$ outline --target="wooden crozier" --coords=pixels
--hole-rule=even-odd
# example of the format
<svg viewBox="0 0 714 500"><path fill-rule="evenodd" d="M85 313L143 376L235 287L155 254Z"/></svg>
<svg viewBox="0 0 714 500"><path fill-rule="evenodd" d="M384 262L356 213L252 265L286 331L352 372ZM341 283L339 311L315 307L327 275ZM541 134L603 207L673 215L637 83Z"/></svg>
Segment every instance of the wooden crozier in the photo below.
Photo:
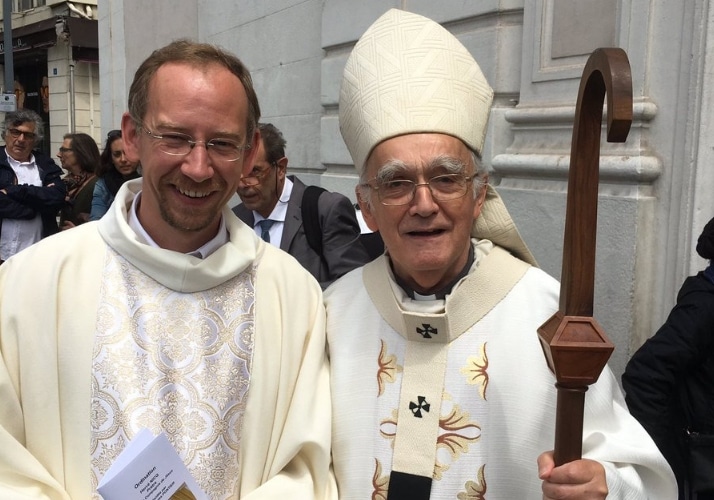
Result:
<svg viewBox="0 0 714 500"><path fill-rule="evenodd" d="M602 48L594 51L589 58L582 75L576 108L570 159L559 310L538 329L539 339L549 367L556 376L557 400L554 457L556 466L581 458L585 392L590 385L596 382L612 352L614 347L593 317L593 306L600 144L604 97L607 93L607 142L625 142L632 120L632 89L630 65L626 53L620 48Z"/></svg>

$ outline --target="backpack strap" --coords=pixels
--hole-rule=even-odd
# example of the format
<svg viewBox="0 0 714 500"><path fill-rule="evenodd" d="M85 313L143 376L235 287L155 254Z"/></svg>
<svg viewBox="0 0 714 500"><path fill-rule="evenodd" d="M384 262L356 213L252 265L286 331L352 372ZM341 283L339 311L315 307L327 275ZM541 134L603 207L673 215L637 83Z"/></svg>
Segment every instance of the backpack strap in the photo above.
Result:
<svg viewBox="0 0 714 500"><path fill-rule="evenodd" d="M309 245L322 259L322 232L320 224L318 209L318 202L319 198L326 190L320 186L306 186L302 199L301 206L302 221L305 233Z"/></svg>

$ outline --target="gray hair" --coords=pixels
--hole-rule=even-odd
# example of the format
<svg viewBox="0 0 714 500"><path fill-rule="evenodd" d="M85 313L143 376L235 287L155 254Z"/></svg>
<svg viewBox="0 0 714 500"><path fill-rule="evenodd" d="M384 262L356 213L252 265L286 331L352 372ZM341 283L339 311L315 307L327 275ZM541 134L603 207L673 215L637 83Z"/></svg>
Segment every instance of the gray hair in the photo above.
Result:
<svg viewBox="0 0 714 500"><path fill-rule="evenodd" d="M480 155L474 151L470 150L471 161L474 165L473 198L477 198L479 194L487 182L487 171L483 165ZM438 155L431 163L432 166L438 166L444 169L449 173L463 173L468 167L464 162L448 155ZM383 182L393 178L396 173L408 169L403 161L394 159L389 161L380 167L376 176L376 180ZM365 167L360 174L359 183L357 189L360 198L365 201L368 207L372 208L371 188L367 176L367 170Z"/></svg>
<svg viewBox="0 0 714 500"><path fill-rule="evenodd" d="M44 136L44 123L39 114L32 110L28 109L20 109L16 111L6 113L1 136L3 140L6 140L6 131L10 128L19 126L24 123L33 122L35 125L35 144L42 140Z"/></svg>

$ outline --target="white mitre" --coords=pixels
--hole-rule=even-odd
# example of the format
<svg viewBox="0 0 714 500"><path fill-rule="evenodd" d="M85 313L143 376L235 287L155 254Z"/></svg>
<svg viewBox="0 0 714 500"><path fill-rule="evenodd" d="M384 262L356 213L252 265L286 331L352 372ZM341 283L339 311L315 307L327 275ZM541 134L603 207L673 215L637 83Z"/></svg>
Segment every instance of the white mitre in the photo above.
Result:
<svg viewBox="0 0 714 500"><path fill-rule="evenodd" d="M457 137L478 154L482 154L493 95L493 91L477 63L466 48L449 32L437 23L423 16L392 8L375 21L357 42L345 66L340 92L339 109L340 131L359 173L363 171L368 156L377 144L392 137L413 133L441 133ZM524 261L536 265L535 260L520 236L498 193L489 184L485 202L480 215L473 223L472 237L488 239L505 248Z"/></svg>

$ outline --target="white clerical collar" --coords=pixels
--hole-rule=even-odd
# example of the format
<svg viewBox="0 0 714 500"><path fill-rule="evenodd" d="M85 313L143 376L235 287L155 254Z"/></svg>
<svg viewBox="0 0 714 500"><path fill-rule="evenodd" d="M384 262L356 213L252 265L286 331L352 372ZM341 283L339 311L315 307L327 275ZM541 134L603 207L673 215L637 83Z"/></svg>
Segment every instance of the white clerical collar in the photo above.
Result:
<svg viewBox="0 0 714 500"><path fill-rule="evenodd" d="M221 222L216 236L197 249L186 254L203 259L207 257L229 241L229 235L224 218L221 215ZM158 244L153 240L140 223L136 210L141 196L140 190L135 197L128 212L128 223L131 229L149 245L156 248L160 248Z"/></svg>
<svg viewBox="0 0 714 500"><path fill-rule="evenodd" d="M390 267L392 271L392 277L396 283L404 292L410 298L417 301L424 301L445 300L446 297L471 270L475 262L475 253L474 246L479 244L472 240L469 245L469 250L466 264L458 275L443 287L430 294L420 294L410 286L394 272L390 258ZM484 242L481 247L487 246ZM486 248L490 249L490 246Z"/></svg>

